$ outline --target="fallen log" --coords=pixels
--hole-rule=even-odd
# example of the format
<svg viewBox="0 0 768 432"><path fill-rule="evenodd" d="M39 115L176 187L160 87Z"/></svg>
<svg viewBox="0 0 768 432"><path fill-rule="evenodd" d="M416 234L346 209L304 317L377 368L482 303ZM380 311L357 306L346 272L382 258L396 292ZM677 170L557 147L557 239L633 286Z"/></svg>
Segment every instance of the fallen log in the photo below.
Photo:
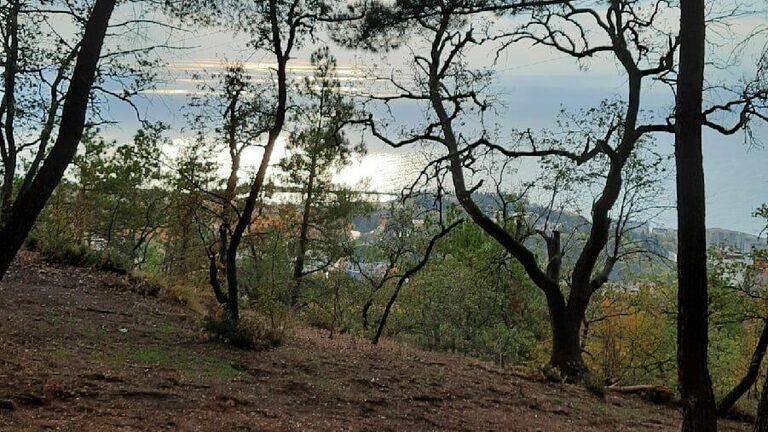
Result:
<svg viewBox="0 0 768 432"><path fill-rule="evenodd" d="M619 386L613 385L608 387L609 391L626 394L634 394L638 395L643 399L654 403L668 405L676 403L676 396L674 391L670 388L658 385L641 385Z"/></svg>

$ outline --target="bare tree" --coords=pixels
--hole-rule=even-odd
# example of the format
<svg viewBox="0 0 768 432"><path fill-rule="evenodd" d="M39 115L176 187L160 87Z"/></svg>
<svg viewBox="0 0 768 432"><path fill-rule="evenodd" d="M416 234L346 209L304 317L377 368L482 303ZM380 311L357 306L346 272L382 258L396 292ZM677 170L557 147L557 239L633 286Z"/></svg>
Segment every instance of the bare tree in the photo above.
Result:
<svg viewBox="0 0 768 432"><path fill-rule="evenodd" d="M473 2L445 2L437 2L428 9L413 5L401 5L389 15L391 20L409 22L428 46L427 55L413 52L416 89L393 83L400 95L378 98L386 100L405 99L425 102L431 113L430 123L419 132L400 139L391 139L371 122L372 133L395 148L417 142L431 142L443 147L447 153L430 164L447 164L458 201L472 219L521 263L528 275L547 297L553 337L551 363L570 379L580 379L586 371L581 352L580 330L591 295L607 281L617 262L623 257L622 226L627 220L612 221L611 217L625 185L625 171L645 136L656 131L657 126L641 124L641 97L642 83L671 69L676 44L672 41L660 50L649 50L635 35L646 23L627 2L614 2L605 17L590 9L578 9L569 4L538 9L520 30L493 34L490 27L474 30L488 9ZM602 52L613 53L628 78L628 100L612 105L608 114L589 128L567 131L566 140L540 139L527 131L513 133L511 143L500 143L494 135L485 130L475 137L460 127L469 115L481 116L490 106L490 100L483 94L488 82L488 71L471 71L464 57L471 47L489 43L501 39L505 45L526 40L552 47L579 59ZM482 180L470 185L479 155L489 155L512 159L528 157L558 159L577 168L588 163L600 165L603 170L597 196L591 208L591 225L568 278L563 275L563 242L557 226L544 226L536 232L546 244L547 260L541 265L534 251L523 242L527 231L513 230L490 215L473 199L473 193L482 187ZM587 20L594 20L604 37L595 42L583 34L575 41L560 26L582 28ZM502 12L532 6L530 2L503 5Z"/></svg>

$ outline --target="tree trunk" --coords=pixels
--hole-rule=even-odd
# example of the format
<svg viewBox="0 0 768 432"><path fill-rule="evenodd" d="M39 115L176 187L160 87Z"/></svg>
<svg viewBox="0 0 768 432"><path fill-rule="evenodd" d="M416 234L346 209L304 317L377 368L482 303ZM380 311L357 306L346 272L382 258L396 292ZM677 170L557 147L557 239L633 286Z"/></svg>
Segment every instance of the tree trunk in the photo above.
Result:
<svg viewBox="0 0 768 432"><path fill-rule="evenodd" d="M223 306L227 306L228 302L227 296L222 290L221 284L219 278L218 269L218 265L217 260L215 255L212 255L209 259L209 282L214 292L216 300Z"/></svg>
<svg viewBox="0 0 768 432"><path fill-rule="evenodd" d="M550 365L558 370L559 372L566 381L575 382L582 380L587 372L586 366L583 360L580 338L581 326L583 319L583 312L580 318L571 317L569 313L562 307L555 305L550 305L549 308L552 333L552 348L550 360Z"/></svg>
<svg viewBox="0 0 768 432"><path fill-rule="evenodd" d="M215 255L211 257L209 273L211 285L218 302L230 311L235 311L229 315L236 321L239 317L237 294L232 299L232 285L228 285L228 295L223 292L219 278L219 264L223 267L225 277L229 274L227 269L229 265L228 254L228 249L230 230L230 221L238 216L232 207L236 205L235 201L241 157L237 147L236 134L238 126L236 114L237 99L235 99L230 107L230 119L228 126L229 143L228 143L231 160L231 167L223 196L227 200L222 209L222 220L219 226L219 242L218 263Z"/></svg>
<svg viewBox="0 0 768 432"><path fill-rule="evenodd" d="M238 250L243 237L251 222L258 198L262 190L270 160L277 140L282 130L286 118L287 102L287 77L286 66L288 59L285 55L278 55L277 79L278 85L278 104L276 109L275 120L269 134L262 158L256 176L251 185L244 207L231 236L226 255L226 277L228 288L228 306L229 318L235 322L239 320L239 305L237 259ZM273 29L277 27L274 2L271 2L271 17Z"/></svg>
<svg viewBox="0 0 768 432"><path fill-rule="evenodd" d="M4 64L4 87L2 105L0 112L0 118L3 127L4 141L2 141L2 150L4 175L0 203L0 224L4 223L11 210L12 199L17 166L17 149L15 141L14 121L16 112L15 96L19 46L18 37L18 17L21 7L21 2L15 1L8 12L5 23L6 27L5 32L4 49L6 56Z"/></svg>
<svg viewBox="0 0 768 432"><path fill-rule="evenodd" d="M293 274L294 286L291 295L291 305L295 307L298 303L304 272L305 257L308 241L308 235L311 213L314 188L315 174L315 161L313 160L311 165L307 188L307 194L304 205L300 229L300 233L297 245L296 255Z"/></svg>
<svg viewBox="0 0 768 432"><path fill-rule="evenodd" d="M239 238L235 243L233 240L233 245L226 255L226 269L227 292L226 307L228 315L228 319L232 322L236 322L239 321L239 287L237 279L237 245L239 245Z"/></svg>
<svg viewBox="0 0 768 432"><path fill-rule="evenodd" d="M694 432L717 431L715 403L708 367L708 308L705 206L705 188L702 149L702 99L705 49L705 12L703 0L682 0L681 5L680 42L680 70L678 80L678 97L676 111L676 134L675 153L677 172L678 236L678 297L677 354L679 383L683 416L682 430Z"/></svg>
<svg viewBox="0 0 768 432"><path fill-rule="evenodd" d="M44 163L27 191L19 195L13 205L8 218L0 232L0 280L4 276L13 259L23 243L38 217L75 155L84 129L89 99L109 20L115 5L115 0L97 0L86 25L80 50L67 93L62 113L57 139Z"/></svg>
<svg viewBox="0 0 768 432"><path fill-rule="evenodd" d="M377 345L382 335L392 308L407 278L401 278L398 283L394 291L385 307L383 314L380 320L374 337L372 340L372 345Z"/></svg>
<svg viewBox="0 0 768 432"><path fill-rule="evenodd" d="M761 393L761 397L758 405L756 419L754 428L754 432L768 432L768 379L763 385L763 388Z"/></svg>
<svg viewBox="0 0 768 432"><path fill-rule="evenodd" d="M363 328L367 330L369 327L369 313L370 309L372 306L373 302L373 298L372 297L367 300L362 309L361 316Z"/></svg>
<svg viewBox="0 0 768 432"><path fill-rule="evenodd" d="M726 416L735 403L742 397L757 380L759 373L761 364L768 346L768 325L764 324L764 326L754 352L747 372L740 382L727 394L723 398L717 406L717 415L722 417Z"/></svg>

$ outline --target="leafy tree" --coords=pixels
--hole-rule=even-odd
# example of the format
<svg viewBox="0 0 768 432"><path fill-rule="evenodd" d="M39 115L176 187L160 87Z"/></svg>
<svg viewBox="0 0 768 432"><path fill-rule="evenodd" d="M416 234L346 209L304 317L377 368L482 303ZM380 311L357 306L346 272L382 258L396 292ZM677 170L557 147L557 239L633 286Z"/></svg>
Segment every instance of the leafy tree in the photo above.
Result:
<svg viewBox="0 0 768 432"><path fill-rule="evenodd" d="M75 155L87 120L98 123L102 120L92 100L118 99L130 102L130 98L152 84L155 61L150 58L153 46L124 49L118 40L123 31L133 31L146 23L140 19L128 19L109 30L109 22L116 4L115 0L33 2L13 0L4 3L0 8L3 40L2 49L3 82L0 116L3 131L0 140L0 153L2 160L3 181L0 187L0 278L4 275L13 258ZM73 31L66 38L56 27L70 24ZM25 154L29 157L29 163L23 173L20 164ZM115 43L106 44L109 48L102 50L107 38Z"/></svg>
<svg viewBox="0 0 768 432"><path fill-rule="evenodd" d="M95 236L104 241L103 250L108 259L121 267L129 270L144 263L153 239L165 225L167 195L163 188L164 178L160 163L161 146L169 144L162 136L166 128L163 124L147 124L134 135L133 142L120 145L109 145L96 137L89 137L84 144L85 152L75 158L79 188L76 198L82 206L89 206L91 215L86 243L91 244Z"/></svg>
<svg viewBox="0 0 768 432"><path fill-rule="evenodd" d="M229 158L229 170L223 185L211 181L212 171L197 165L190 171L191 166L177 171L184 179L188 192L202 191L207 198L203 208L215 218L209 224L218 226L218 232L205 240L209 263L209 281L220 304L228 308L233 307L228 296L236 294L222 290L222 281L230 263L227 257L233 227L240 217L238 197L241 187L240 181L243 152L257 145L258 141L270 128L269 121L272 114L267 106L266 97L262 96L262 91L253 84L253 77L247 74L242 64L234 64L225 67L223 74L214 74L210 77L219 81L212 85L204 82L198 86L202 95L192 96L189 106L189 124L195 135L192 148L206 151L206 156L214 160L218 153L225 152ZM208 231L211 227L205 223L198 228L203 232Z"/></svg>
<svg viewBox="0 0 768 432"><path fill-rule="evenodd" d="M392 146L397 147L416 142L436 143L446 154L431 161L424 170L448 168L458 201L470 217L515 258L547 298L553 341L550 363L569 379L580 380L586 372L580 341L580 328L592 296L607 280L617 262L625 256L624 243L629 213L619 214L615 221L610 217L622 210L614 208L628 192L625 171L639 160L635 155L638 147L657 127L642 124L640 96L643 82L670 71L676 45L650 51L636 35L646 18L628 2L614 2L608 15L569 5L536 8L518 31L507 32L479 19L490 10L498 12L518 12L533 6L545 6L554 2L465 2L433 3L425 8L420 3L400 2L391 7L379 5L359 27L358 34L365 36L376 32L412 34L425 44L427 55L414 55L412 60L415 86L393 83L400 96L377 98L386 101L405 99L423 102L430 115L426 125L416 131L402 131L405 137L393 139L371 123L372 134ZM468 118L481 119L493 100L488 92L492 71L472 69L465 58L470 48L506 38L512 43L528 40L535 44L550 46L575 58L583 58L599 52L613 53L628 78L627 100L593 109L594 122L586 127L564 128L564 139L539 138L527 132L513 133L511 142L506 143L487 128L477 132L463 126ZM492 157L504 159L542 158L546 161L557 160L553 168L560 173L586 168L581 179L593 182L597 192L590 210L591 224L569 274L564 274L563 260L567 244L556 222L534 228L546 245L547 256L542 262L524 241L531 231L490 216L472 195L480 187L478 161ZM609 36L594 42L583 31L577 43L556 36L565 34L562 27L586 25L581 20L597 19L599 28ZM478 32L469 17L477 17L484 28Z"/></svg>
<svg viewBox="0 0 768 432"><path fill-rule="evenodd" d="M297 187L303 200L293 275L294 285L291 303L295 306L299 298L304 277L326 268L339 258L340 249L333 251L331 246L338 243L338 236L345 233L349 219L355 209L353 196L332 182L332 175L348 165L353 157L364 154L365 150L363 143L353 145L345 135L342 128L355 117L354 104L344 96L336 71L336 62L325 46L311 55L311 62L315 69L314 76L305 78L301 94L307 101L295 115L293 121L303 127L291 135L286 148L289 154L280 163L284 180L292 187ZM315 256L309 256L315 262L307 271L305 262L309 251ZM315 248L324 244L325 248Z"/></svg>
<svg viewBox="0 0 768 432"><path fill-rule="evenodd" d="M546 342L549 328L541 322L546 319L546 305L517 262L509 257L504 249L475 224L464 223L454 229L438 243L427 266L418 274L410 279L390 319L389 332L406 340L412 340L427 348L464 353L494 361L503 366L507 364L536 363L540 346Z"/></svg>
<svg viewBox="0 0 768 432"><path fill-rule="evenodd" d="M270 102L270 117L266 124L264 151L255 175L249 183L246 196L238 210L238 216L229 236L225 255L227 292L226 305L228 318L233 324L239 320L239 299L240 293L237 272L238 254L241 243L252 222L259 197L263 193L268 169L276 143L284 128L289 110L289 88L288 65L295 49L313 38L316 30L332 14L335 3L321 0L278 0L242 2L238 1L219 1L215 2L188 0L169 4L169 9L179 17L210 25L227 27L251 34L253 47L270 53L277 64L274 76L275 96Z"/></svg>
<svg viewBox="0 0 768 432"><path fill-rule="evenodd" d="M169 175L169 205L164 258L163 262L164 272L169 279L187 282L202 270L206 273L205 281L209 281L210 273L210 256L216 254L208 229L216 224L207 208L211 198L206 191L215 189L215 185L218 178L216 158L207 142L193 139L189 145L181 146L178 154L172 161L175 168Z"/></svg>
<svg viewBox="0 0 768 432"><path fill-rule="evenodd" d="M115 0L97 0L85 24L80 42L74 45L78 48L67 57L67 62L75 61L59 118L58 105L53 111L51 126L58 121L59 126L56 141L47 154L45 146L38 148L38 156L45 161L37 171L27 175L32 179L11 204L8 195L14 178L18 154L16 130L13 121L17 108L15 104L17 96L15 80L21 69L18 64L20 41L19 17L23 6L21 1L8 2L9 8L3 8L3 16L5 20L3 52L5 65L2 109L4 132L4 138L1 143L4 172L2 224L0 230L0 278L4 276L14 257L32 228L35 221L75 155L84 127L89 99L110 17L115 5ZM50 127L45 127L40 135L40 144L47 141ZM69 67L59 67L60 82L69 73ZM53 88L54 99L59 103L58 90Z"/></svg>
<svg viewBox="0 0 768 432"><path fill-rule="evenodd" d="M768 431L768 380L763 385L759 403L757 409L757 413L755 425L755 432L762 432ZM758 358L763 356L768 345L768 330L768 320L764 320L764 327L754 355L752 363L754 364ZM755 216L764 219L765 223L768 228L768 205L763 204L755 213ZM766 272L765 264L768 260L768 253L764 251L759 253L758 258L762 266L758 268L758 272ZM754 375L753 368L750 364L750 369L746 377L751 378L749 374ZM761 278L763 285L768 282ZM765 286L761 287L765 290Z"/></svg>

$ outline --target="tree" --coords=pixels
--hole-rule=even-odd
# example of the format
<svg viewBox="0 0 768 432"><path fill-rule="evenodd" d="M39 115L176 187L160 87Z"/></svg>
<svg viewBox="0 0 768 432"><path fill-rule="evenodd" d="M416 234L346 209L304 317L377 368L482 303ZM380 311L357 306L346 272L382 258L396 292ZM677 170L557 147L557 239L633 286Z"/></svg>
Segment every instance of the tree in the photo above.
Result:
<svg viewBox="0 0 768 432"><path fill-rule="evenodd" d="M251 224L259 197L263 190L273 151L285 125L289 109L289 86L288 65L294 50L308 39L312 39L318 26L332 15L334 2L319 0L275 0L246 2L232 1L221 1L215 2L188 0L169 4L169 9L179 17L213 25L218 25L246 32L252 36L252 46L256 49L263 49L273 56L276 63L274 81L276 95L272 101L271 116L267 123L264 151L256 172L247 189L247 193L235 223L228 235L228 242L225 255L227 293L226 298L228 319L235 324L239 319L239 292L237 262L240 245Z"/></svg>
<svg viewBox="0 0 768 432"><path fill-rule="evenodd" d="M653 134L675 132L671 112L659 119L643 105L643 89L650 79L669 83L674 70L678 39L657 24L672 6L661 0L643 8L638 0L612 0L607 4L583 5L572 2L437 2L427 5L405 1L388 6L374 2L367 17L350 34L367 42L371 49L391 48L404 40L416 39L411 64L414 86L389 78L393 95L372 97L387 103L395 100L422 103L430 111L425 125L417 130L401 127L399 138L392 138L384 129L370 121L371 133L394 148L421 142L443 147L445 154L431 161L428 166L449 165L457 198L470 217L522 264L531 280L541 289L548 301L553 339L551 363L569 379L580 380L587 371L581 354L580 328L594 292L604 285L617 263L627 254L623 235L630 219L621 217L621 209L628 193L627 170L638 162L637 152ZM507 142L486 124L485 113L492 108L493 97L487 92L493 72L485 68L472 68L467 58L473 47L486 46L494 41L501 41L500 51L510 45L526 41L552 49L582 62L594 56L607 56L616 62L627 81L625 100L611 101L589 111L596 115L588 125L582 121L551 136L538 137L526 130L512 134ZM526 231L495 220L473 196L486 181L478 167L478 160L493 158L503 159L537 158L556 167L569 166L574 170L592 167L592 179L600 179L589 214L589 227L571 269L565 274L562 233L556 225L536 230L546 246L546 258L540 262L534 250L525 243ZM759 117L765 98L764 88L750 81L730 104L715 105L705 111L705 125L724 133L733 133L748 125L750 118ZM489 11L514 13L535 6L519 28L509 31L483 18ZM713 121L715 115L740 110L740 119L734 128L720 126ZM465 125L472 120L482 126L480 133Z"/></svg>
<svg viewBox="0 0 768 432"><path fill-rule="evenodd" d="M675 156L677 171L678 255L678 370L683 416L682 431L717 431L714 395L708 368L708 301L704 178L702 148L702 115L705 55L705 5L703 0L683 0L681 4L680 39L680 66L677 88L675 143Z"/></svg>
<svg viewBox="0 0 768 432"><path fill-rule="evenodd" d="M165 274L172 279L179 278L183 280L202 268L210 279L211 256L215 256L216 233L211 234L207 231L212 227L217 227L218 219L213 219L208 207L211 202L211 198L207 191L214 191L218 180L216 158L207 142L192 140L189 145L181 148L178 155L173 161L175 168L170 180L167 240L164 246L165 251L164 264ZM214 215L218 218L219 212L214 211ZM216 266L216 260L212 263Z"/></svg>
<svg viewBox="0 0 768 432"><path fill-rule="evenodd" d="M724 309L730 308L734 313L726 314L725 321L734 321L743 325L754 321L753 327L757 336L757 340L748 363L747 369L739 381L724 394L717 404L717 415L722 417L727 416L734 405L757 381L765 354L768 349L768 314L766 310L765 284L761 275L764 270L761 265L766 256L766 251L758 249L752 251L751 257L752 263L727 260L729 248L717 246L711 249L708 256L709 314L710 328L722 327L720 315ZM721 338L716 334L713 340L717 342ZM708 355L712 364L712 355ZM723 290L728 297L722 295Z"/></svg>
<svg viewBox="0 0 768 432"><path fill-rule="evenodd" d="M82 140L84 151L76 156L74 162L77 190L73 195L73 227L80 227L79 242L93 248L95 240L103 240L104 244L99 246L105 261L121 269L130 270L144 263L153 240L165 222L168 195L162 186L164 179L160 161L161 147L170 143L161 136L166 129L166 125L148 123L134 135L133 141L125 144L107 143L94 132L87 133Z"/></svg>
<svg viewBox="0 0 768 432"><path fill-rule="evenodd" d="M226 275L229 262L227 255L233 226L237 223L239 216L238 192L243 152L247 149L257 145L258 141L270 128L271 113L261 89L253 85L253 77L247 74L242 64L233 64L225 67L223 74L212 74L211 78L219 81L212 85L204 81L198 87L202 96L194 95L190 100L188 120L195 137L190 150L196 149L204 151L208 156L214 158L217 153L224 152L228 155L230 166L223 185L217 182L213 184L210 177L213 173L196 165L194 170L182 169L177 172L183 177L189 193L202 192L207 199L205 204L201 203L208 214L213 215L215 219L209 223L217 226L217 233L211 236L213 240L204 239L209 262L209 282L219 303L235 314L231 308L236 307L229 299L230 292L225 292L222 286L222 275ZM200 230L206 230L210 227L205 222Z"/></svg>
<svg viewBox="0 0 768 432"><path fill-rule="evenodd" d="M762 53L754 80L746 80L741 89L730 89L737 97L724 103L704 108L704 92L709 86L705 87L706 45L707 16L704 0L683 0L680 5L680 55L676 86L676 102L674 119L678 232L678 334L678 370L683 416L682 431L712 431L717 429L715 402L708 367L708 287L705 208L706 204L702 146L702 130L705 126L727 136L745 129L745 140L753 140L749 127L753 119L768 120L765 110L768 97L768 83L766 79L766 53ZM735 125L725 126L712 119L718 114L737 114ZM760 35L759 31L750 36Z"/></svg>
<svg viewBox="0 0 768 432"><path fill-rule="evenodd" d="M650 133L657 132L657 126L642 123L641 103L642 83L670 71L676 44L672 43L659 49L649 49L635 34L647 30L645 18L637 15L633 2L613 1L605 18L592 9L577 8L569 2L466 2L432 3L429 8L410 2L400 2L393 8L379 7L357 33L365 36L381 26L392 31L413 32L424 40L429 54L413 56L416 89L394 82L398 96L376 98L385 101L400 99L424 102L432 113L426 126L402 139L392 139L371 123L372 134L394 147L428 141L442 147L446 153L429 163L428 167L447 165L459 203L473 220L520 262L530 278L544 293L549 307L553 341L550 363L569 379L580 380L586 372L580 341L580 329L592 295L607 281L617 262L625 256L624 240L629 214L614 215L614 206L627 192L625 175L630 166L637 163L637 149ZM499 143L497 137L486 128L473 138L471 128L461 128L474 115L483 124L483 113L490 108L490 97L485 92L489 84L490 71L470 69L465 57L470 47L486 44L494 40L504 40L506 44L525 41L552 47L578 59L605 52L617 59L628 79L627 101L608 104L590 111L597 115L593 124L564 131L565 139L539 138L527 131L511 133L513 140L510 144ZM597 195L590 211L591 225L569 275L563 275L564 242L557 224L535 227L535 231L546 244L546 263L539 263L535 251L523 242L530 231L490 216L472 196L482 185L482 181L468 184L478 172L477 161L489 155L507 159L530 158L556 159L573 171L586 164L593 164L591 179L600 178ZM477 32L474 28L488 11L504 12L560 3L565 5L538 8L522 28L512 32L494 30L490 23ZM582 32L573 40L563 28L583 28L592 19L605 37L595 42Z"/></svg>
<svg viewBox="0 0 768 432"><path fill-rule="evenodd" d="M311 62L315 69L314 76L305 78L301 95L308 101L299 110L294 121L303 128L291 135L286 147L289 155L279 162L287 184L298 188L303 202L293 272L294 285L290 301L295 307L301 294L301 287L304 277L325 268L334 261L334 253L327 248L324 252L324 264L314 265L307 272L305 262L312 237L325 237L332 242L337 241L333 232L346 230L344 213L354 210L353 206L344 205L345 199L337 200L344 193L332 183L332 174L348 165L352 157L363 154L366 150L362 142L353 146L343 132L343 127L355 117L354 104L343 95L336 71L336 62L326 46L312 54Z"/></svg>
<svg viewBox="0 0 768 432"><path fill-rule="evenodd" d="M464 219L456 216L456 211L448 206L444 207L442 186L438 186L438 193L432 197L406 189L398 200L392 203L381 224L374 232L377 240L371 246L350 254L353 264L361 276L370 286L371 292L363 307L362 318L364 329L369 327L369 312L374 300L373 296L389 285L394 284L376 328L372 343L376 345L382 336L390 314L405 284L422 271L429 262L438 243L463 223ZM427 208L419 208L422 200Z"/></svg>
<svg viewBox="0 0 768 432"><path fill-rule="evenodd" d="M15 177L16 159L18 149L13 121L16 111L16 88L14 80L18 75L19 41L18 19L22 9L20 1L10 2L11 8L3 11L6 22L4 29L5 79L2 108L4 132L4 139L0 141L2 150L4 172L3 197L4 214L0 231L0 279L4 275L40 213L74 157L86 122L86 114L109 21L115 6L115 0L97 0L87 19L81 39L67 57L68 61L75 61L61 111L55 143L46 154L46 145L59 113L58 108L49 110L51 121L46 124L39 137L37 157L44 161L38 169L28 172L28 187L22 188L13 203L9 203L8 192ZM64 79L69 67L60 67L57 77L59 83ZM52 105L59 104L58 89L54 87Z"/></svg>
<svg viewBox="0 0 768 432"><path fill-rule="evenodd" d="M393 306L397 299L405 283L406 283L426 266L437 243L451 232L455 228L465 221L462 219L458 219L449 224L445 224L442 220L439 223L439 230L434 234L429 239L422 255L417 258L415 262L398 275L395 287L384 309L372 341L373 345L377 345L382 335Z"/></svg>
<svg viewBox="0 0 768 432"><path fill-rule="evenodd" d="M436 244L427 265L404 285L390 314L385 333L403 340L413 341L430 350L446 350L491 360L502 366L524 362L537 362L545 352L548 334L546 305L538 289L528 279L521 267L503 248L476 225L467 221L454 229ZM429 217L417 232L419 248L416 255L399 267L398 272L408 269L421 255L430 236L436 233L435 217ZM385 299L393 293L392 284L376 297Z"/></svg>
<svg viewBox="0 0 768 432"><path fill-rule="evenodd" d="M754 431L757 432L764 432L768 431L768 381L764 381L758 406ZM768 342L764 342L764 339L768 339L768 320L765 320L764 327L760 337L760 341L753 357L753 361L751 365L745 380L750 379L755 375L754 368L759 371L759 364L763 355L764 355ZM763 233L768 227L768 204L763 204L760 208L755 211L754 216L763 219L766 224ZM765 251L760 257L763 262L767 259ZM758 364L756 367L751 366L756 363ZM764 268L759 270L765 271Z"/></svg>

